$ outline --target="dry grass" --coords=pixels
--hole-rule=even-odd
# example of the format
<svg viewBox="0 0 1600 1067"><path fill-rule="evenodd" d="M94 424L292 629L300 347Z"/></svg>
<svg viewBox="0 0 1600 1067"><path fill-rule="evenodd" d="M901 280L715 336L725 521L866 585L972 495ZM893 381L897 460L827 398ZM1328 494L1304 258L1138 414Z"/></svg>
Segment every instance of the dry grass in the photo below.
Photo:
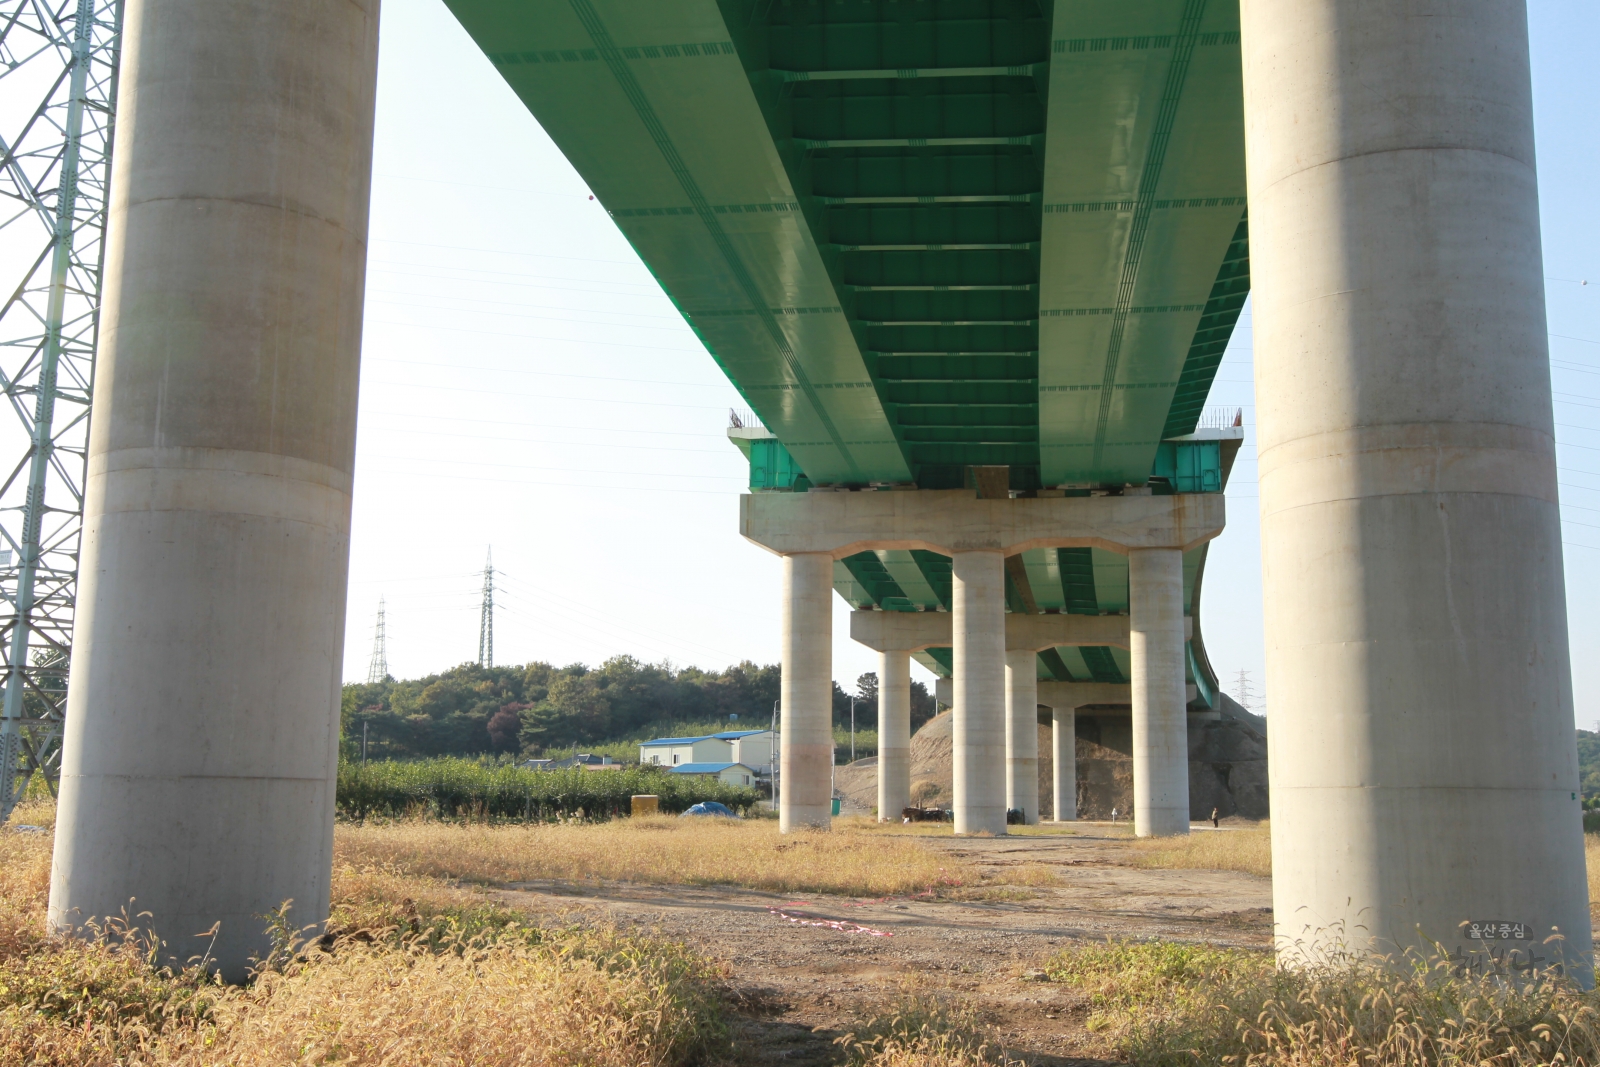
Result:
<svg viewBox="0 0 1600 1067"><path fill-rule="evenodd" d="M1007 1057L996 1033L967 1005L938 994L906 988L899 995L863 1017L851 1031L836 1041L846 1055L845 1067L1022 1067L1021 1062Z"/></svg>
<svg viewBox="0 0 1600 1067"><path fill-rule="evenodd" d="M1600 920L1600 833L1586 833L1584 837L1588 884L1591 915Z"/></svg>
<svg viewBox="0 0 1600 1067"><path fill-rule="evenodd" d="M902 895L978 881L973 870L910 839L877 835L846 826L829 833L779 835L776 822L662 816L591 824L487 826L420 821L338 826L335 862L359 867L393 865L421 875L488 883L509 883L544 880L584 881L597 879L661 884L730 885L776 892L819 892L866 896Z"/></svg>
<svg viewBox="0 0 1600 1067"><path fill-rule="evenodd" d="M1271 844L1268 824L1264 822L1257 827L1243 829L1207 830L1193 832L1186 837L1133 839L1132 844L1138 865L1149 868L1231 870L1271 878Z"/></svg>
<svg viewBox="0 0 1600 1067"><path fill-rule="evenodd" d="M1543 1067L1550 1064L1591 1067L1600 1061L1600 1001L1558 977L1544 976L1517 983L1500 976L1465 976L1441 962L1398 973L1361 958L1334 959L1302 970L1276 970L1269 953L1160 942L1110 942L1067 951L1045 965L1046 976L1085 992L1093 1009L1088 1026L1102 1034L1110 1052L1142 1067L1187 1067L1194 1064L1236 1064L1242 1067Z"/></svg>
<svg viewBox="0 0 1600 1067"><path fill-rule="evenodd" d="M118 945L46 938L43 926L51 842L49 835L0 830L0 1062L55 1067L262 1067L293 1064L575 1067L685 1067L725 1050L718 968L676 944L599 929L532 927L479 891L383 867L336 869L332 924L339 936L283 953L246 988L223 987L195 970L177 974L151 967L149 947L129 938Z"/></svg>

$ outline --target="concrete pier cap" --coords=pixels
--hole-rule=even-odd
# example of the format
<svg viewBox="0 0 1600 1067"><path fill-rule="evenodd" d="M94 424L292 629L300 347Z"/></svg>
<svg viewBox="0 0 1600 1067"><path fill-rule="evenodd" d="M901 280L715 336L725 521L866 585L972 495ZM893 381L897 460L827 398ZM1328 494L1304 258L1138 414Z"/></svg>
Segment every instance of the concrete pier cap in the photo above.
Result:
<svg viewBox="0 0 1600 1067"><path fill-rule="evenodd" d="M740 533L748 540L780 556L801 552L827 552L836 560L865 550L924 549L952 556L958 552L985 551L1011 555L1037 548L1095 547L1122 554L1138 548L1195 548L1219 535L1225 524L1225 499L1222 494L982 499L969 490L921 490L909 492L824 492L744 494L740 498Z"/></svg>

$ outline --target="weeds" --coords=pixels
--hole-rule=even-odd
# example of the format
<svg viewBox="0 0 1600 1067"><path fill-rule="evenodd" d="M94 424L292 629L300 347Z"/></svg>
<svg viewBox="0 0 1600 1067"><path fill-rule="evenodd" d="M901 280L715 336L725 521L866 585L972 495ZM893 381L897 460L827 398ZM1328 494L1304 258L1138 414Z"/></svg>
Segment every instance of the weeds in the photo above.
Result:
<svg viewBox="0 0 1600 1067"><path fill-rule="evenodd" d="M1103 1033L1112 1049L1132 1062L1153 1067L1201 1064L1236 1064L1242 1067L1529 1067L1548 1064L1593 1065L1600 1061L1600 1020L1595 997L1551 975L1519 986L1496 977L1460 976L1447 963L1421 964L1401 973L1364 957L1335 958L1315 967L1279 971L1266 953L1157 942L1110 942L1065 952L1044 966L1047 978L1074 986L1088 995L1093 1009L1089 1026Z"/></svg>
<svg viewBox="0 0 1600 1067"><path fill-rule="evenodd" d="M1214 831L1209 829L1180 837L1138 838L1132 841L1137 865L1152 868L1230 870L1271 878L1271 840L1268 825L1264 822L1258 826L1245 829Z"/></svg>
<svg viewBox="0 0 1600 1067"><path fill-rule="evenodd" d="M866 896L901 895L976 882L975 873L965 865L932 852L915 841L847 832L781 835L772 821L639 817L596 825L463 826L422 820L340 827L335 839L338 862L360 869L398 866L416 874L486 883L511 883L544 880L583 881L597 879L665 884L730 885L776 892L822 892Z"/></svg>
<svg viewBox="0 0 1600 1067"><path fill-rule="evenodd" d="M866 1019L852 1031L835 1041L845 1054L847 1067L1020 1067L1020 1062L1007 1057L993 1034L988 1032L973 1009L925 994L903 993L899 998Z"/></svg>
<svg viewBox="0 0 1600 1067"><path fill-rule="evenodd" d="M265 1067L269 1065L417 1063L495 1067L686 1067L726 1052L719 968L679 944L592 927L535 925L479 893L388 867L341 867L334 872L332 917L327 935L307 943L278 921L277 946L246 987L223 986L196 967L179 972L154 966L162 947L116 922L97 940L46 937L44 929L51 837L0 829L0 1062L55 1067Z"/></svg>

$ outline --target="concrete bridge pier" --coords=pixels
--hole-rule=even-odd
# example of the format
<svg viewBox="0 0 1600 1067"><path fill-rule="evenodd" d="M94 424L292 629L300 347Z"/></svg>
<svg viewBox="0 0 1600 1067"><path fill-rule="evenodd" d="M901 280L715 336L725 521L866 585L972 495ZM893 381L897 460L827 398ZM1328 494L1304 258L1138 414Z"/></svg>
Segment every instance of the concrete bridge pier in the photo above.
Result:
<svg viewBox="0 0 1600 1067"><path fill-rule="evenodd" d="M130 0L126 10L100 349L90 442L80 583L49 912L52 928L76 932L91 920L144 911L176 963L204 954L231 981L270 945L261 916L291 899L293 926L321 924L328 912L348 544L378 31L378 0Z"/></svg>
<svg viewBox="0 0 1600 1067"><path fill-rule="evenodd" d="M831 776L831 609L833 562L866 551L923 549L945 553L952 559L951 612L860 610L851 613L852 638L897 658L892 672L885 658L883 677L897 677L908 653L931 646L952 648L954 832L1005 834L1007 798L1007 652L1021 652L1016 690L1033 681L1039 693L1014 692L1012 706L1029 729L1012 731L1013 747L1023 761L1037 760L1037 704L1127 703L1129 686L1100 683L1037 683L1032 664L1039 649L1072 645L1130 645L1145 708L1145 758L1135 769L1147 776L1147 810L1167 819L1156 832L1184 832L1188 827L1184 649L1188 623L1182 613L1182 554L1221 533L1225 504L1221 494L1177 494L1168 496L987 498L954 489L907 492L816 490L749 494L741 498L741 534L784 559L782 827L826 826ZM1004 559L1028 548L1079 547L1094 545L1128 552L1135 610L1131 617L1006 612ZM1031 791L1016 782L1009 791L1038 819L1036 769L1030 773ZM881 763L880 790L890 788L892 762ZM1034 751L1029 755L1022 734L1032 736ZM880 791L880 811L892 808ZM1165 828L1176 818L1182 830Z"/></svg>
<svg viewBox="0 0 1600 1067"><path fill-rule="evenodd" d="M910 805L910 652L906 650L885 650L879 655L877 789L878 822L897 822L903 809Z"/></svg>
<svg viewBox="0 0 1600 1067"><path fill-rule="evenodd" d="M1039 821L1037 653L1031 650L1006 652L1006 806L1023 812L1025 823L1031 826Z"/></svg>
<svg viewBox="0 0 1600 1067"><path fill-rule="evenodd" d="M999 836L1006 833L1006 761L1007 755L1004 555L993 551L956 551L952 556L952 654L955 701L952 714L953 810L954 832L959 835L989 832Z"/></svg>
<svg viewBox="0 0 1600 1067"><path fill-rule="evenodd" d="M1182 553L1174 548L1135 549L1129 553L1130 640L1132 713L1134 818L1136 836L1186 835L1189 831L1188 745L1185 676Z"/></svg>
<svg viewBox="0 0 1600 1067"><path fill-rule="evenodd" d="M780 725L782 729L779 812L781 832L807 827L825 829L831 827L832 773L834 754L832 727L832 640L833 558L828 552L805 552L783 556L783 617L781 639Z"/></svg>
<svg viewBox="0 0 1600 1067"><path fill-rule="evenodd" d="M1077 821L1076 790L1076 707L1057 705L1052 707L1052 772L1054 822Z"/></svg>
<svg viewBox="0 0 1600 1067"><path fill-rule="evenodd" d="M1543 289L1526 15L1520 0L1368 0L1243 0L1241 6L1259 431L1275 911L1282 956L1302 960L1338 942L1383 953L1442 950L1484 970L1564 962L1585 982L1592 980L1591 942L1572 700Z"/></svg>

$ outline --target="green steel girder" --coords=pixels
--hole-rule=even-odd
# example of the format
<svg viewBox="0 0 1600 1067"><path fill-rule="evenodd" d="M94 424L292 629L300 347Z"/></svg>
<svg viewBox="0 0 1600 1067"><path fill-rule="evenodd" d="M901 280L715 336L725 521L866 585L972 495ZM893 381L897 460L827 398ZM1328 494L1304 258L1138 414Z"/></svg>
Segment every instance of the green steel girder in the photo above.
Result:
<svg viewBox="0 0 1600 1067"><path fill-rule="evenodd" d="M961 485L965 465L1011 465L1013 487L1145 484L1159 440L1192 429L1248 288L1237 0L1125 0L1116 4L1004 0L447 0L448 4L586 180L725 372L814 483Z"/></svg>

